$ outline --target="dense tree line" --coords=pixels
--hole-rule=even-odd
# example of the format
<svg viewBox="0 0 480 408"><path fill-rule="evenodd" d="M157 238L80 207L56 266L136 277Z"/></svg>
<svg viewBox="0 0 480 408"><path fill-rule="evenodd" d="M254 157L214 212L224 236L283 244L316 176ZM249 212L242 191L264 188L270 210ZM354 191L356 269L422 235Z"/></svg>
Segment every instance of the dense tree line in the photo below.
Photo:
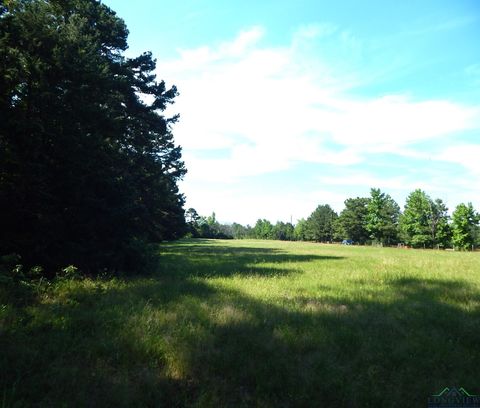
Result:
<svg viewBox="0 0 480 408"><path fill-rule="evenodd" d="M189 208L185 213L185 217L187 225L187 236L195 238L232 239L233 238L232 231L232 226L218 223L215 213L213 213L209 216L200 216L195 209Z"/></svg>
<svg viewBox="0 0 480 408"><path fill-rule="evenodd" d="M123 21L107 6L96 0L11 0L0 5L0 236L1 255L17 253L25 265L40 265L50 272L71 263L92 274L103 269L132 271L139 268L144 261L148 243L182 236L185 232L183 197L178 191L177 182L186 172L179 147L174 144L171 128L177 117L167 118L161 113L177 94L175 87L167 89L163 81L157 82L154 72L156 64L149 52L134 58L126 58L123 54L127 47L128 31Z"/></svg>
<svg viewBox="0 0 480 408"><path fill-rule="evenodd" d="M245 226L237 223L229 224L222 224L217 221L215 213L209 216L200 216L195 209L189 208L185 214L188 230L187 236L195 238L210 238L233 239L262 239L285 240L295 240L294 227L291 223L278 222L274 224L265 219L259 219L253 227L249 225Z"/></svg>
<svg viewBox="0 0 480 408"><path fill-rule="evenodd" d="M441 199L432 199L424 191L417 189L408 195L403 212L393 198L379 189L373 188L369 197L348 198L344 203L344 209L338 214L327 204L318 206L307 219L300 219L295 226L290 223L278 222L274 224L264 219L259 219L253 227L238 224L226 225L217 224L216 228L230 238L241 239L245 238L329 242L345 242L359 244L396 245L401 244L416 248L451 248L466 250L480 246L480 214L476 212L471 203L458 205L450 217L446 206ZM193 234L191 236L216 237L212 235Z"/></svg>

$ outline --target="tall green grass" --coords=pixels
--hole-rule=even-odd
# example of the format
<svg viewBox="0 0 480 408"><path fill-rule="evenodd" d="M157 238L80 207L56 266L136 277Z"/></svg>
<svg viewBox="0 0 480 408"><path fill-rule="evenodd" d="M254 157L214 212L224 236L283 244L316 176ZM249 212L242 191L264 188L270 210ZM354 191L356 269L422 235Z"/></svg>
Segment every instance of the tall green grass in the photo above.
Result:
<svg viewBox="0 0 480 408"><path fill-rule="evenodd" d="M152 276L126 279L61 280L39 293L36 301L20 302L3 291L0 312L0 396L3 406L164 406L352 407L425 407L428 396L450 385L462 386L472 393L480 393L480 254L264 241L228 241L190 240L161 246L159 271Z"/></svg>

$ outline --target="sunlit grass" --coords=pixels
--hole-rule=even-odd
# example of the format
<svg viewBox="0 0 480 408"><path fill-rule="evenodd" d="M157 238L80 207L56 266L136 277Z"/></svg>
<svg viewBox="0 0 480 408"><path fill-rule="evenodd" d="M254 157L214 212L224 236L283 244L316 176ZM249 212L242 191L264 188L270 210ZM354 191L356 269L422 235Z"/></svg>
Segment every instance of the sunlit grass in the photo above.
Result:
<svg viewBox="0 0 480 408"><path fill-rule="evenodd" d="M33 303L15 303L5 297L0 310L1 381L3 404L7 406L256 406L400 407L426 406L427 396L449 385L462 386L473 393L480 393L478 363L480 359L480 254L264 241L224 241L190 240L160 246L160 269L153 276L129 279L91 279L56 282Z"/></svg>

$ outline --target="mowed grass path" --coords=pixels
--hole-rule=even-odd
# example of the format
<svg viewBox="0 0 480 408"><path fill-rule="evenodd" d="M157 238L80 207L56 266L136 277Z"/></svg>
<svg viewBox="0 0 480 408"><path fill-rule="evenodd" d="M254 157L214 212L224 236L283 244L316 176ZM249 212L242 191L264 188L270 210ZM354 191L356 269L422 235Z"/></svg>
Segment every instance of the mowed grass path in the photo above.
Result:
<svg viewBox="0 0 480 408"><path fill-rule="evenodd" d="M480 393L480 253L462 253L265 241L188 240L160 246L160 271L151 277L57 282L36 303L24 305L5 303L0 311L0 372L3 406L88 406L243 407L425 407L428 396L450 385L462 386L472 393Z"/></svg>

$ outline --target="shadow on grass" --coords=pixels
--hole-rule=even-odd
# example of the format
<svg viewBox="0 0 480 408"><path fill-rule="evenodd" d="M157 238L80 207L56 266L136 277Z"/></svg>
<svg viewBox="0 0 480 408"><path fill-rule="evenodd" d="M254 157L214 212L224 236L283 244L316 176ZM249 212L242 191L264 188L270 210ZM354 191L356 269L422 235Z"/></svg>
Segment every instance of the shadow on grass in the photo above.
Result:
<svg viewBox="0 0 480 408"><path fill-rule="evenodd" d="M339 296L335 288L324 286L321 297L294 296L272 304L235 290L214 288L196 277L170 275L157 279L134 279L113 284L99 281L90 285L67 283L54 302L45 302L23 312L0 336L3 398L8 406L174 406L349 407L407 407L426 406L427 397L448 385L462 386L473 393L479 393L480 296L477 288L463 281L394 279L387 283L380 297L366 291L360 296ZM231 270L227 261L221 277ZM275 256L267 250L264 255Z"/></svg>
<svg viewBox="0 0 480 408"><path fill-rule="evenodd" d="M263 277L285 275L299 272L299 270L291 267L292 263L299 263L317 261L328 261L345 259L340 256L330 256L310 254L304 255L287 253L276 248L254 247L238 247L222 245L213 240L200 240L196 239L172 245L164 246L161 253L161 274L166 275L172 275L176 277L190 278L194 276L198 278L209 277L227 277L235 275Z"/></svg>

